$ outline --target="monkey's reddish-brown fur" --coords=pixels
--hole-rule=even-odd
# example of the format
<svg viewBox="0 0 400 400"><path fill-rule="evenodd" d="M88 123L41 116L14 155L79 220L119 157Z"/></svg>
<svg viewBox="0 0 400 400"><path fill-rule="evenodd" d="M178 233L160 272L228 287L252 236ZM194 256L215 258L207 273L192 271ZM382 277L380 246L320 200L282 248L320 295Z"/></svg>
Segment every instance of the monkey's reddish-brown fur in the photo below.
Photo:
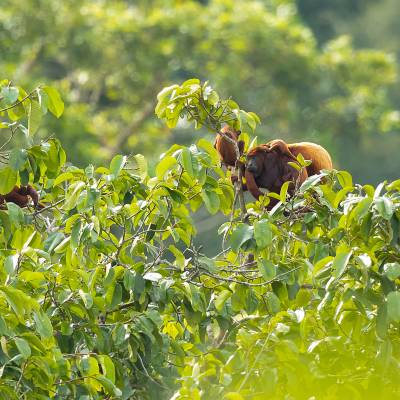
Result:
<svg viewBox="0 0 400 400"><path fill-rule="evenodd" d="M319 174L323 168L324 169L330 170L334 167L330 155L325 148L315 143L309 142L300 142L298 143L286 144L291 154L296 158L299 153L303 155L304 159L312 161L311 165L308 166L307 169L308 176ZM268 142L273 146L274 142L280 141L283 142L283 140L278 139Z"/></svg>
<svg viewBox="0 0 400 400"><path fill-rule="evenodd" d="M229 126L224 126L221 130L217 135L214 145L220 156L222 162L228 167L235 167L237 160L237 155L234 144L225 138L224 135L226 135L237 143L239 149L239 153L242 154L244 149L244 142L239 140L238 139L241 132L235 130Z"/></svg>
<svg viewBox="0 0 400 400"><path fill-rule="evenodd" d="M30 185L25 186L20 186L22 187L15 186L11 192L4 195L0 195L0 208L4 208L4 203L11 202L17 205L22 208L27 207L31 198L33 203L36 208L43 208L44 206L39 201L39 197L37 191Z"/></svg>
<svg viewBox="0 0 400 400"><path fill-rule="evenodd" d="M265 144L258 146L250 151L247 156L248 163L245 173L247 188L257 200L263 193L258 189L261 187L268 189L269 191L279 193L283 184L288 181L296 182L300 185L306 179L308 175L306 170L298 171L287 163L292 162L296 162L296 157L290 151L286 143L281 140L275 140ZM291 185L289 189L289 193L293 191L295 185Z"/></svg>

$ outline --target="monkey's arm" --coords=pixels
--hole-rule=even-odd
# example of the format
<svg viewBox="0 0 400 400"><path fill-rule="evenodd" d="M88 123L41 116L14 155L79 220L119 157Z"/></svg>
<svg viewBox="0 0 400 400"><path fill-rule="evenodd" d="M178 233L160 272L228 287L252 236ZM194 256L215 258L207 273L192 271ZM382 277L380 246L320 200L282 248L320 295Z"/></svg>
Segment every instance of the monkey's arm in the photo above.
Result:
<svg viewBox="0 0 400 400"><path fill-rule="evenodd" d="M246 185L247 191L248 189L253 196L253 197L258 200L260 196L264 195L263 194L258 187L253 174L251 173L246 169L245 171Z"/></svg>

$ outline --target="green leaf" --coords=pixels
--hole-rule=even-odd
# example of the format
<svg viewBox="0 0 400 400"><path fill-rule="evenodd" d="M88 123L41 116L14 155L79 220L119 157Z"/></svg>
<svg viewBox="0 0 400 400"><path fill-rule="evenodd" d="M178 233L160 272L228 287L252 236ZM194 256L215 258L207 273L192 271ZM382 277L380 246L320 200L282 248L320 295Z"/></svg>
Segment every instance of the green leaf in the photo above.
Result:
<svg viewBox="0 0 400 400"><path fill-rule="evenodd" d="M386 303L379 305L377 312L376 325L376 329L377 333L380 338L384 338L387 336L388 322L387 304Z"/></svg>
<svg viewBox="0 0 400 400"><path fill-rule="evenodd" d="M369 197L366 197L361 200L352 211L348 221L350 221L354 219L358 221L364 217L368 212L372 203L373 199Z"/></svg>
<svg viewBox="0 0 400 400"><path fill-rule="evenodd" d="M9 161L9 165L13 170L17 171L21 170L24 166L28 157L27 151L24 149L15 148L10 152Z"/></svg>
<svg viewBox="0 0 400 400"><path fill-rule="evenodd" d="M288 162L287 164L289 165L298 171L300 171L302 167L297 163L293 162ZM301 155L300 153L299 155Z"/></svg>
<svg viewBox="0 0 400 400"><path fill-rule="evenodd" d="M126 156L118 155L117 155L111 160L110 164L110 168L109 166L110 171L113 176L114 179L118 177L124 166L126 162Z"/></svg>
<svg viewBox="0 0 400 400"><path fill-rule="evenodd" d="M258 145L257 141L257 139L258 141L257 136L255 136L250 143L248 147L249 151L250 150L257 146Z"/></svg>
<svg viewBox="0 0 400 400"><path fill-rule="evenodd" d="M283 204L286 200L289 184L290 186L291 182L292 181L286 181L282 186L280 192L280 200Z"/></svg>
<svg viewBox="0 0 400 400"><path fill-rule="evenodd" d="M217 164L221 161L220 160L218 153L211 143L206 140L202 138L197 142L197 146L201 148L206 151L209 156L211 157L212 161L213 164Z"/></svg>
<svg viewBox="0 0 400 400"><path fill-rule="evenodd" d="M318 184L323 178L326 174L321 174L319 175L314 175L306 179L301 186L299 190L301 194L305 192L310 188Z"/></svg>
<svg viewBox="0 0 400 400"><path fill-rule="evenodd" d="M4 265L5 271L9 274L11 274L15 272L18 264L19 256L16 254L8 256L4 260Z"/></svg>
<svg viewBox="0 0 400 400"><path fill-rule="evenodd" d="M276 268L274 264L269 260L264 259L260 262L258 262L258 266L259 270L263 277L265 281L269 281L276 277Z"/></svg>
<svg viewBox="0 0 400 400"><path fill-rule="evenodd" d="M50 253L63 241L65 237L63 233L59 232L51 232L44 242L44 250Z"/></svg>
<svg viewBox="0 0 400 400"><path fill-rule="evenodd" d="M13 310L15 314L19 321L26 322L24 317L26 312L30 312L30 311L34 305L35 309L38 305L27 295L23 291L14 288L10 286L4 286L0 288L0 290L3 292L8 303Z"/></svg>
<svg viewBox="0 0 400 400"><path fill-rule="evenodd" d="M74 208L75 207L78 200L79 195L86 185L85 182L79 181L78 182L74 182L69 188L67 193L63 207L66 210L70 210Z"/></svg>
<svg viewBox="0 0 400 400"><path fill-rule="evenodd" d="M257 245L260 249L263 249L271 245L273 237L273 233L272 231L271 224L266 220L261 220L254 223L254 235Z"/></svg>
<svg viewBox="0 0 400 400"><path fill-rule="evenodd" d="M392 263L388 263L383 266L384 273L390 280L394 280L400 277L400 264L396 262Z"/></svg>
<svg viewBox="0 0 400 400"><path fill-rule="evenodd" d="M390 320L396 322L400 322L400 292L395 291L391 292L387 295L387 308L388 316Z"/></svg>
<svg viewBox="0 0 400 400"><path fill-rule="evenodd" d="M175 84L168 87L163 88L157 95L158 102L159 101L160 101L167 97L175 90L180 87L179 86Z"/></svg>
<svg viewBox="0 0 400 400"><path fill-rule="evenodd" d="M122 394L121 390L117 388L111 380L101 375L97 375L96 377L96 381L97 381L101 384L105 391L108 395L118 397L118 398L122 396Z"/></svg>
<svg viewBox="0 0 400 400"><path fill-rule="evenodd" d="M33 316L34 319L36 324L36 329L42 338L49 338L53 336L53 328L51 322L49 318L45 312L40 311L34 313Z"/></svg>
<svg viewBox="0 0 400 400"><path fill-rule="evenodd" d="M13 189L17 182L18 174L15 170L7 166L6 168L0 169L0 194L6 194L10 193Z"/></svg>
<svg viewBox="0 0 400 400"><path fill-rule="evenodd" d="M244 400L244 398L240 393L236 392L229 392L225 394L223 398L225 400Z"/></svg>
<svg viewBox="0 0 400 400"><path fill-rule="evenodd" d="M106 355L99 355L98 358L100 364L102 368L103 373L107 379L109 379L114 385L115 381L115 367L110 357Z"/></svg>
<svg viewBox="0 0 400 400"><path fill-rule="evenodd" d="M170 156L166 156L159 162L156 168L156 175L159 180L163 180L166 173L170 169L177 164L177 160L174 157Z"/></svg>
<svg viewBox="0 0 400 400"><path fill-rule="evenodd" d="M26 359L30 357L31 355L31 349L28 342L24 339L18 337L16 338L15 339L15 343L17 347L20 354Z"/></svg>
<svg viewBox="0 0 400 400"><path fill-rule="evenodd" d="M211 214L215 214L219 209L220 205L220 201L219 197L216 193L215 191L203 190L202 189L201 196L207 209Z"/></svg>
<svg viewBox="0 0 400 400"><path fill-rule="evenodd" d="M353 182L352 177L350 173L346 171L339 171L337 174L337 176L339 183L342 187L343 188L347 187L351 187L353 186Z"/></svg>
<svg viewBox="0 0 400 400"><path fill-rule="evenodd" d="M265 299L267 303L267 308L269 312L274 314L279 312L281 308L281 302L280 300L274 292L270 291L271 292L267 292L265 296Z"/></svg>
<svg viewBox="0 0 400 400"><path fill-rule="evenodd" d="M254 229L250 226L242 223L237 226L232 235L230 239L231 246L233 251L238 252L238 251L242 245L253 237L253 233Z"/></svg>
<svg viewBox="0 0 400 400"><path fill-rule="evenodd" d="M217 92L213 90L208 96L207 99L209 103L213 106L216 106L219 101L219 96Z"/></svg>
<svg viewBox="0 0 400 400"><path fill-rule="evenodd" d="M148 171L148 167L146 158L141 154L137 154L130 159L130 160L133 165L132 166L133 171L134 169L134 174L137 175L143 180L147 177Z"/></svg>
<svg viewBox="0 0 400 400"><path fill-rule="evenodd" d="M9 106L16 102L19 96L19 91L17 87L9 86L5 87L3 87L0 93L0 96L4 102L6 106Z"/></svg>
<svg viewBox="0 0 400 400"><path fill-rule="evenodd" d="M143 275L143 279L146 280L153 281L151 282L156 282L160 281L163 277L160 273L154 272L148 272Z"/></svg>
<svg viewBox="0 0 400 400"><path fill-rule="evenodd" d="M299 153L296 158L301 167L303 167L307 166L306 164L306 160L305 160L303 155L300 153Z"/></svg>
<svg viewBox="0 0 400 400"><path fill-rule="evenodd" d="M66 172L61 174L54 180L53 185L53 187L57 186L65 181L70 180L71 180L75 177L74 176L71 172Z"/></svg>
<svg viewBox="0 0 400 400"><path fill-rule="evenodd" d="M189 176L193 177L195 176L194 172L193 165L192 155L189 149L185 147L184 149L183 147L181 154L181 158L182 164L185 170L189 175Z"/></svg>
<svg viewBox="0 0 400 400"><path fill-rule="evenodd" d="M333 275L336 279L340 278L342 274L343 274L350 259L352 254L352 250L339 250L336 254L332 264L333 274Z"/></svg>
<svg viewBox="0 0 400 400"><path fill-rule="evenodd" d="M55 88L47 86L44 86L43 89L47 95L48 97L47 102L47 106L51 113L57 117L58 118L61 116L64 110L64 104L59 93Z"/></svg>
<svg viewBox="0 0 400 400"><path fill-rule="evenodd" d="M232 296L232 292L229 290L222 290L218 295L215 300L215 307L217 310L217 311L221 312L223 307L224 307L225 302Z"/></svg>
<svg viewBox="0 0 400 400"><path fill-rule="evenodd" d="M84 292L81 288L79 291L79 295L81 298L84 304L86 309L90 309L93 305L93 298L91 294L89 293Z"/></svg>
<svg viewBox="0 0 400 400"><path fill-rule="evenodd" d="M393 214L394 210L392 201L386 197L378 197L374 199L374 203L375 207L379 213L384 219L389 220L390 220Z"/></svg>
<svg viewBox="0 0 400 400"><path fill-rule="evenodd" d="M28 134L29 136L33 136L35 134L39 127L41 122L42 116L42 111L40 106L38 102L34 100L30 100L28 111Z"/></svg>
<svg viewBox="0 0 400 400"><path fill-rule="evenodd" d="M11 224L17 228L19 228L24 224L25 216L24 218L24 213L21 208L17 205L13 203L9 202L8 204L7 202L7 207Z"/></svg>

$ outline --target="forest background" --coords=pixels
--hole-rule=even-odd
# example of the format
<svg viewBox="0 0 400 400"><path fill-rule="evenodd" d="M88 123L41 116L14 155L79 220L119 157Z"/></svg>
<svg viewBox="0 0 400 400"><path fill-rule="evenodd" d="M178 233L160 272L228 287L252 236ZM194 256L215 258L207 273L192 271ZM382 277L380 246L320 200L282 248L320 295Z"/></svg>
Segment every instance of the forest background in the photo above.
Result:
<svg viewBox="0 0 400 400"><path fill-rule="evenodd" d="M349 170L357 183L375 183L399 178L400 118L400 86L397 73L400 56L400 10L396 0L384 0L377 2L370 0L247 0L238 2L231 0L198 1L160 0L111 1L73 0L62 2L51 0L25 0L21 3L4 0L0 18L0 67L2 75L29 89L43 83L57 87L66 103L65 115L58 120L44 119L35 141L55 135L61 141L74 165L85 166L90 162L100 163L109 161L116 153L141 153L153 164L172 143L189 144L202 136L213 141L214 134L205 130L197 131L183 123L171 131L155 117L154 110L157 94L162 87L194 77L209 81L224 96L231 95L243 108L256 112L263 122L256 132L259 144L278 136L288 141L311 140L326 146L332 154L337 168ZM207 217L200 212L196 217L201 240L212 251L210 234L223 219Z"/></svg>

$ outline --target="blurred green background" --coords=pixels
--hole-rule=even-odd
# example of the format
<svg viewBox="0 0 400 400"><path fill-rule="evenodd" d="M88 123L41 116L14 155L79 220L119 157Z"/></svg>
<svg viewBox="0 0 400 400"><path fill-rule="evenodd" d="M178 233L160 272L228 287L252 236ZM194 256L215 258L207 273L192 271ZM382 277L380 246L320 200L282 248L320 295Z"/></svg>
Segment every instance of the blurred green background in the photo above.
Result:
<svg viewBox="0 0 400 400"><path fill-rule="evenodd" d="M171 143L189 144L202 135L214 140L212 132L196 131L183 122L172 132L153 115L157 93L165 86L194 77L209 81L224 97L232 96L244 110L257 112L263 123L257 130L258 143L279 137L289 141L310 140L325 145L332 154L336 168L349 170L358 183L372 183L399 178L400 156L400 88L397 72L400 55L400 8L397 0L240 0L65 0L2 0L0 19L0 67L3 78L9 78L29 89L42 82L58 87L66 103L66 110L61 120L47 119L36 140L53 135L60 138L72 162L78 165L106 162L117 152L142 153L153 163ZM199 231L204 233L214 228L219 218L209 217L199 223Z"/></svg>

